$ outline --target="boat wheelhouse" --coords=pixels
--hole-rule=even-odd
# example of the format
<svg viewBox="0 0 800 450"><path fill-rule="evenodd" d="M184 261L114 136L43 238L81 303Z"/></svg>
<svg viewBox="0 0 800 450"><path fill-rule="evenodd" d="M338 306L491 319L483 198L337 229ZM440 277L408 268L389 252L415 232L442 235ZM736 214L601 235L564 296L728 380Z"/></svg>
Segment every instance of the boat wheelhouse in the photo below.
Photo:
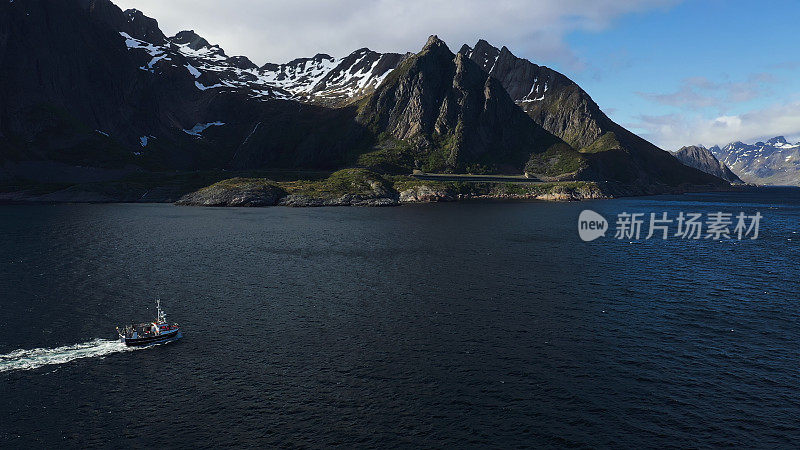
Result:
<svg viewBox="0 0 800 450"><path fill-rule="evenodd" d="M155 321L149 323L133 324L128 325L121 329L117 326L117 331L121 342L128 346L143 346L163 343L182 338L182 332L180 326L176 323L171 324L167 322L165 313L161 308L160 299L157 302L157 316Z"/></svg>

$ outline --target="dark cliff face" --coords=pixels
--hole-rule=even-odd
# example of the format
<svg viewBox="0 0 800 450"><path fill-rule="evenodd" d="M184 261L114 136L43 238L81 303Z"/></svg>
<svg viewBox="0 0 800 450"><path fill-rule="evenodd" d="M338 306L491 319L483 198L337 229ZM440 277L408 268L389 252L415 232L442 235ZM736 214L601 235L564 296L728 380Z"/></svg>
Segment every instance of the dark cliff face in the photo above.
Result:
<svg viewBox="0 0 800 450"><path fill-rule="evenodd" d="M163 39L155 24L136 13L125 13L106 0L66 0L60 1L33 0L0 4L0 56L1 99L0 106L0 157L16 160L52 160L76 165L118 167L133 165L156 169L188 169L226 166L232 144L220 145L189 133L196 125L212 122L238 122L238 117L253 115L246 98L238 108L229 108L231 94L199 90L195 79L186 69L187 61L179 54L167 54L134 36ZM217 112L226 108L237 111L236 115L223 118ZM208 135L223 135L217 129Z"/></svg>
<svg viewBox="0 0 800 450"><path fill-rule="evenodd" d="M156 20L146 16L140 11L133 9L123 11L109 0L65 0L63 6L74 9L77 5L83 10L97 23L103 24L115 30L125 32L136 38L159 44L164 43L166 38L159 28ZM52 17L53 20L65 20L67 17Z"/></svg>
<svg viewBox="0 0 800 450"><path fill-rule="evenodd" d="M559 137L586 155L593 167L595 178L633 184L664 184L674 186L685 183L721 185L723 181L681 164L666 152L615 123L603 113L589 95L574 82L559 72L515 56L505 47L498 49L481 39L473 48L464 45L459 52L474 61L493 77L500 81L511 97L530 117L548 131Z"/></svg>
<svg viewBox="0 0 800 450"><path fill-rule="evenodd" d="M453 55L444 42L432 35L421 52L404 61L362 105L358 119L379 134L386 134L411 144L417 157L430 160L438 157L441 169L458 172L473 164L493 165L498 171L521 174L531 154L544 152L555 144L561 144L565 151L572 151L561 140L544 130L523 113L514 103L497 80L490 77L472 61L462 55Z"/></svg>
<svg viewBox="0 0 800 450"><path fill-rule="evenodd" d="M473 49L465 45L459 52L475 62L484 70L502 83L512 99L536 121L549 131L561 137L574 147L579 149L591 145L605 132L610 130L611 122L599 108L585 91L565 76L551 69L514 56L504 45L500 50L480 39Z"/></svg>
<svg viewBox="0 0 800 450"><path fill-rule="evenodd" d="M731 171L725 164L720 162L712 153L709 149L701 146L686 146L675 152L675 157L683 163L689 166L718 177L732 183L742 183L742 180Z"/></svg>
<svg viewBox="0 0 800 450"><path fill-rule="evenodd" d="M281 100L258 101L236 90L212 90L204 88L219 82L209 74L194 76L188 68L190 62L178 52L165 53L164 47L155 48L135 36L164 36L145 25L137 33L127 20L146 22L137 14L126 14L107 0L67 0L59 1L35 0L0 4L0 160L46 160L85 166L118 167L133 165L155 170L172 169L190 170L217 167L258 168L265 166L323 168L345 165L344 147L356 145L361 136L351 110L329 110ZM208 44L193 33L184 33L185 43L200 48Z"/></svg>
<svg viewBox="0 0 800 450"><path fill-rule="evenodd" d="M138 116L132 104L135 97L143 95L143 77L138 73L136 62L130 59L122 37L106 24L126 22L122 10L107 2L85 2L88 9L82 9L73 1L54 2L33 0L26 2L4 3L0 8L0 77L2 81L2 101L0 105L0 149L6 154L33 158L73 159L77 162L94 163L122 162L131 159L119 144L108 138L109 130L127 131L126 123Z"/></svg>

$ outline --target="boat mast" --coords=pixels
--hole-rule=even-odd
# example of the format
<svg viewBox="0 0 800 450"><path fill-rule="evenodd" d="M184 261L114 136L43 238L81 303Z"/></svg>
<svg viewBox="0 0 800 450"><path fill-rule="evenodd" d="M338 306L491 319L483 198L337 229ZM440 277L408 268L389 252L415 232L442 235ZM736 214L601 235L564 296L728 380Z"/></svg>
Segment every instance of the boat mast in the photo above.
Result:
<svg viewBox="0 0 800 450"><path fill-rule="evenodd" d="M157 299L157 323L166 323L166 315L161 308L160 303L160 299L161 298Z"/></svg>

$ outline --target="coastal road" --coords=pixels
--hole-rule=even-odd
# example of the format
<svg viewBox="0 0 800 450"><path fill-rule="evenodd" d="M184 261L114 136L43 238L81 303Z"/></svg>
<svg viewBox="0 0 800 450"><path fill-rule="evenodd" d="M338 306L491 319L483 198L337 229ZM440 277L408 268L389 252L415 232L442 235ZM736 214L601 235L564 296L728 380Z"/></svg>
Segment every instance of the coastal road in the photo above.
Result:
<svg viewBox="0 0 800 450"><path fill-rule="evenodd" d="M498 183L541 184L546 182L536 178L527 178L522 175L484 175L462 174L438 174L417 173L410 175L414 178L422 180L449 182L464 182L483 183L487 182Z"/></svg>

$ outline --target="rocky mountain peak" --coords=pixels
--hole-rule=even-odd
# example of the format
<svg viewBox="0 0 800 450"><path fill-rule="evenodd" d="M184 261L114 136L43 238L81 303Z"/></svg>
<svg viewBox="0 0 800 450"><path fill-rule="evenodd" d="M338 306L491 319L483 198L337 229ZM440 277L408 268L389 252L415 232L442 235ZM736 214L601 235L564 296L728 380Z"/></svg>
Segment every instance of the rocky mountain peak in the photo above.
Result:
<svg viewBox="0 0 800 450"><path fill-rule="evenodd" d="M306 64L320 64L326 62L331 62L335 61L335 58L327 54L323 53L319 53L309 58L308 57L296 58L284 64L280 64L268 63L261 67L263 68L273 68L269 70L274 70L274 68L284 67L295 67L302 66Z"/></svg>
<svg viewBox="0 0 800 450"><path fill-rule="evenodd" d="M421 53L434 52L445 52L448 54L453 55L450 51L445 42L439 39L437 35L431 35L428 39L421 52Z"/></svg>
<svg viewBox="0 0 800 450"><path fill-rule="evenodd" d="M473 61L463 54L454 55L444 43L433 35L420 52L402 63L383 84L379 85L361 108L358 121L379 134L407 142L411 147L402 150L404 158L417 163L423 170L442 171L461 171L476 164L488 166L505 173L521 173L531 155L544 153L554 145L561 145L565 153L574 152L559 139L541 128L516 105L497 80L492 79ZM575 171L580 167L580 157L570 155L575 161ZM553 169L545 164L535 166L543 172ZM558 159L565 155L553 150L553 157L545 160ZM556 176L571 170L561 170ZM388 142L379 145L393 145Z"/></svg>
<svg viewBox="0 0 800 450"><path fill-rule="evenodd" d="M235 67L245 70L255 70L259 67L245 56L233 56L228 59L228 63Z"/></svg>
<svg viewBox="0 0 800 450"><path fill-rule="evenodd" d="M506 47L497 48L483 40L479 40L472 49L466 46L460 51L500 83L512 100L538 124L576 149L584 149L589 158L597 160L596 166L602 173L600 177L615 178L622 182L650 183L654 180L668 184L678 184L688 179L695 180L699 183L716 183L720 181L687 167L676 160L666 152L620 126L607 117L587 93L566 76L554 70L517 57Z"/></svg>
<svg viewBox="0 0 800 450"><path fill-rule="evenodd" d="M773 145L778 144L784 144L788 143L784 136L777 136L767 140L767 144Z"/></svg>
<svg viewBox="0 0 800 450"><path fill-rule="evenodd" d="M550 132L564 139L576 148L586 147L594 142L606 131L612 128L607 119L590 97L573 82L563 75L551 69L517 57L505 46L498 49L481 38L473 48L461 51L493 77L499 80L512 99L536 121Z"/></svg>
<svg viewBox="0 0 800 450"><path fill-rule="evenodd" d="M160 29L156 20L146 16L140 11L136 9L128 9L123 12L128 21L128 28L130 35L139 39L156 44L163 44L166 40L166 38Z"/></svg>
<svg viewBox="0 0 800 450"><path fill-rule="evenodd" d="M723 179L732 183L742 183L742 180L736 175L723 163L716 158L710 150L701 145L694 145L690 146L684 146L673 155L684 164Z"/></svg>
<svg viewBox="0 0 800 450"><path fill-rule="evenodd" d="M124 11L109 0L77 0L77 5L88 13L93 19L110 27L118 32L124 32L134 38L150 42L157 45L165 44L166 38L159 28L156 20L146 16L140 11L133 9ZM63 2L68 7L74 6L74 2ZM59 19L64 20L63 16Z"/></svg>
<svg viewBox="0 0 800 450"><path fill-rule="evenodd" d="M499 52L497 48L493 46L483 39L479 39L475 45L474 50L480 54L494 54L494 57Z"/></svg>
<svg viewBox="0 0 800 450"><path fill-rule="evenodd" d="M172 42L179 45L186 45L193 50L198 50L211 47L211 44L206 40L194 32L194 30L184 30L169 39Z"/></svg>
<svg viewBox="0 0 800 450"><path fill-rule="evenodd" d="M470 47L465 44L459 52L463 54L474 61L485 70L489 72L494 62L498 58L500 51L484 40L480 39L473 48Z"/></svg>
<svg viewBox="0 0 800 450"><path fill-rule="evenodd" d="M680 148L677 153L696 153L700 154L705 152L702 151L707 150L703 145L692 145L688 146L685 146Z"/></svg>

